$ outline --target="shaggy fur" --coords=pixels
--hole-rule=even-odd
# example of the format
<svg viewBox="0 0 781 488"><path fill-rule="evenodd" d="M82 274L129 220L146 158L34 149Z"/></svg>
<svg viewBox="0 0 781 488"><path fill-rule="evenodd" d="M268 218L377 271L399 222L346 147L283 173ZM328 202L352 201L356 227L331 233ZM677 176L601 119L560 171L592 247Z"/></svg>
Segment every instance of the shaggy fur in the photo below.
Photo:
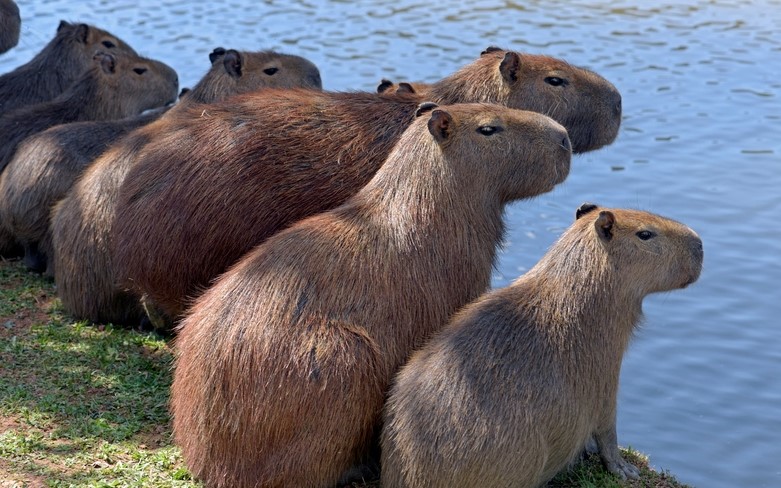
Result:
<svg viewBox="0 0 781 488"><path fill-rule="evenodd" d="M148 145L182 113L189 113L188 107L196 104L198 113L209 109L210 105L195 102L213 102L235 93L241 93L268 87L299 87L320 88L319 70L305 58L271 52L248 53L219 49L211 54L213 67L183 100L155 122L137 129L119 141L90 165L65 199L56 206L51 218L54 275L60 297L66 309L75 316L97 321L108 321L124 324L137 322L142 315L136 296L118 287L109 246L118 190L135 158L146 153ZM193 143L183 138L174 142L180 149Z"/></svg>
<svg viewBox="0 0 781 488"><path fill-rule="evenodd" d="M365 455L379 418L384 395L394 372L427 336L445 324L451 313L487 288L496 248L503 236L503 208L508 202L549 191L567 176L571 157L565 128L543 115L486 104L464 104L440 107L415 119L373 179L344 205L302 221L277 234L244 257L198 299L180 326L171 399L174 434L190 470L212 487L331 487Z"/></svg>
<svg viewBox="0 0 781 488"><path fill-rule="evenodd" d="M606 209L587 204L577 211L579 217L535 267L508 287L488 293L457 314L447 327L411 358L398 375L386 404L382 437L382 488L416 487L447 488L483 486L540 487L575 459L593 435L606 468L623 478L637 478L639 471L619 456L616 433L616 398L621 359L641 316L641 303L646 294L682 288L698 279L702 264L702 241L689 227L642 211Z"/></svg>
<svg viewBox="0 0 781 488"><path fill-rule="evenodd" d="M300 219L342 204L371 179L413 117L417 104L428 100L441 103L488 102L547 113L571 131L574 150L590 150L613 141L620 123L620 95L610 83L595 74L549 57L491 50L457 72L419 92L391 94L267 91L234 99L208 107L194 107L169 119L168 127L157 136L154 147L139 157L120 191L114 245L118 275L124 284L147 294L170 315L179 316L190 301L241 256L273 234ZM555 74L570 80L569 85L552 86L544 80Z"/></svg>

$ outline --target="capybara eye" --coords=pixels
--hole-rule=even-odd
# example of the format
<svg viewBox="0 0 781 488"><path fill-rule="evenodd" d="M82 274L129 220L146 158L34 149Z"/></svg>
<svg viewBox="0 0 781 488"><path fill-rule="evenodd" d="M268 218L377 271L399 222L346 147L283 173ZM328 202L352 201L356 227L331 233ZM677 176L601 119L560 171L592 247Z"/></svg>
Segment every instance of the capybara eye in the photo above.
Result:
<svg viewBox="0 0 781 488"><path fill-rule="evenodd" d="M562 78L558 77L547 77L543 80L547 83L553 86L561 86L566 84L566 80Z"/></svg>
<svg viewBox="0 0 781 488"><path fill-rule="evenodd" d="M102 45L107 48L114 48L117 46L112 42L107 40L103 40L105 41L102 41Z"/></svg>
<svg viewBox="0 0 781 488"><path fill-rule="evenodd" d="M147 70L147 68L137 67L138 68L134 68L133 70L135 73L140 75L146 72Z"/></svg>
<svg viewBox="0 0 781 488"><path fill-rule="evenodd" d="M503 129L502 127L488 126L480 126L476 131L482 135L489 136L502 131Z"/></svg>
<svg viewBox="0 0 781 488"><path fill-rule="evenodd" d="M642 230L644 231L639 231L635 234L642 240L648 240L655 236L656 234L652 232L647 230Z"/></svg>
<svg viewBox="0 0 781 488"><path fill-rule="evenodd" d="M272 68L268 68L264 69L264 73L268 75L272 75L278 72L278 68L274 67L270 67Z"/></svg>

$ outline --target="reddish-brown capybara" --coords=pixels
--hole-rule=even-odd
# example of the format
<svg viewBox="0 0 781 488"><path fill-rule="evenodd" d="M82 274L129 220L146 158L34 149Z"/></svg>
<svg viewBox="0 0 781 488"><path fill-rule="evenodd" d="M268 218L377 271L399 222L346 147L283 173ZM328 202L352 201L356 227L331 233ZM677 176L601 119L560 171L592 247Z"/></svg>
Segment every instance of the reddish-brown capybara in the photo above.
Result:
<svg viewBox="0 0 781 488"><path fill-rule="evenodd" d="M0 53L6 52L17 45L20 36L21 24L21 18L19 8L13 0L0 0Z"/></svg>
<svg viewBox="0 0 781 488"><path fill-rule="evenodd" d="M44 271L47 264L46 255L50 253L49 219L51 206L64 197L88 164L98 157L117 139L136 128L156 120L164 112L157 112L117 121L92 121L57 126L25 140L0 178L0 222L4 223L24 247L26 266L35 271ZM232 49L216 48L209 55L211 68L191 91L187 91L188 103L210 103L232 94L248 92L264 86L294 86L298 80L308 80L312 87L320 87L319 70L309 61L296 56L280 54L272 51L240 52Z"/></svg>
<svg viewBox="0 0 781 488"><path fill-rule="evenodd" d="M413 117L417 102L430 101L442 103L489 102L546 113L569 129L574 151L587 151L610 143L616 136L620 122L621 106L619 92L603 77L550 57L488 49L479 59L420 93L381 94L361 93L314 93L306 91L270 91L239 97L205 109L194 107L172 118L153 149L140 156L120 191L114 240L117 275L128 286L146 293L171 316L179 316L192 298L247 251L290 223L341 204L370 180Z"/></svg>
<svg viewBox="0 0 781 488"><path fill-rule="evenodd" d="M488 104L441 105L421 104L420 115L403 134L382 167L365 187L341 206L292 225L247 254L198 299L180 324L171 401L175 439L191 472L211 487L331 487L363 459L380 417L384 394L395 371L425 338L444 325L454 311L483 292L489 284L496 248L503 236L503 208L509 202L547 192L567 177L571 155L566 129L545 115Z"/></svg>
<svg viewBox="0 0 781 488"><path fill-rule="evenodd" d="M129 45L109 32L87 24L72 24L61 20L54 38L29 62L0 77L0 115L19 107L51 100L61 94L91 66L93 57L97 50L114 54L120 53L138 55Z"/></svg>
<svg viewBox="0 0 781 488"><path fill-rule="evenodd" d="M487 293L456 314L451 322L410 359L397 376L385 406L381 448L382 488L419 487L446 488L486 486L540 487L575 459L593 435L606 468L621 478L637 478L639 469L620 458L616 433L616 398L622 357L642 314L641 304L646 294L682 288L695 281L701 272L703 253L701 240L691 229L677 222L642 211L600 208L586 203L577 210L577 219L535 267L508 287Z"/></svg>
<svg viewBox="0 0 781 488"><path fill-rule="evenodd" d="M178 92L178 79L174 70L161 62L122 53L117 55L97 53L90 68L62 94L50 101L20 108L0 116L0 174L12 159L17 147L25 138L58 124L87 120L114 119L137 114L146 109L153 108L175 100ZM14 239L6 225L0 219L0 254L12 253Z"/></svg>
<svg viewBox="0 0 781 488"><path fill-rule="evenodd" d="M195 101L216 101L235 93L242 93L268 87L281 88L293 87L320 88L320 77L318 68L305 58L268 51L256 53L218 50L212 53L214 65L201 82L178 104L159 119L126 135L92 163L68 194L55 208L51 216L52 262L58 295L66 309L74 316L92 320L128 324L137 322L142 315L137 296L117 286L109 245L119 187L135 158L146 153L149 145L155 145L160 133L170 127L169 120L181 113L190 113L186 108L195 104L199 116L210 109L210 104L196 104ZM186 140L177 141L165 140L165 143L188 144Z"/></svg>

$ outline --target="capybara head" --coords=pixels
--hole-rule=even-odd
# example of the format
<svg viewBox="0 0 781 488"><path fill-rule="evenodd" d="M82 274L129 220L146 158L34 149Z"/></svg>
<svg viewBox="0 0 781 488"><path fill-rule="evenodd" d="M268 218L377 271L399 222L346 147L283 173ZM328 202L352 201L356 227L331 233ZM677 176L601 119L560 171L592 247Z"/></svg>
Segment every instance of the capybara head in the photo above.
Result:
<svg viewBox="0 0 781 488"><path fill-rule="evenodd" d="M14 0L0 0L0 53L6 52L17 44L19 39L21 26L21 19L19 9Z"/></svg>
<svg viewBox="0 0 781 488"><path fill-rule="evenodd" d="M430 86L444 104L454 96L461 96L455 90L471 90L470 99L502 104L514 108L542 113L562 124L568 131L575 154L597 149L613 142L618 133L621 120L621 95L611 83L594 72L571 65L562 60L546 56L519 53L489 46L481 55L479 59L450 76ZM462 83L452 83L456 78Z"/></svg>
<svg viewBox="0 0 781 488"><path fill-rule="evenodd" d="M272 51L249 52L217 47L209 55L209 59L212 64L211 68L188 95L188 101L203 103L211 103L231 95L244 93L263 88L298 88L321 89L322 85L319 70L315 65L306 59L298 56L283 54Z"/></svg>
<svg viewBox="0 0 781 488"><path fill-rule="evenodd" d="M136 51L125 42L116 36L106 31L91 25L83 23L72 23L62 20L58 27L56 36L54 41L59 43L66 44L76 49L80 52L80 58L84 60L86 65L97 50L110 53L125 53L137 55Z"/></svg>
<svg viewBox="0 0 781 488"><path fill-rule="evenodd" d="M175 101L178 95L178 76L172 68L161 62L136 56L123 54L114 55L99 51L93 58L94 65L88 76L95 76L98 82L95 104L108 112L105 117L94 117L103 119L120 118L135 115L145 110L161 106Z"/></svg>
<svg viewBox="0 0 781 488"><path fill-rule="evenodd" d="M577 210L572 235L581 237L584 241L589 240L606 256L608 265L615 270L622 287L633 292L634 296L641 297L651 293L683 288L697 280L701 272L703 257L702 241L694 231L685 225L672 220L642 211L621 209L606 209L587 203Z"/></svg>
<svg viewBox="0 0 781 488"><path fill-rule="evenodd" d="M447 106L439 106L429 101L420 105L417 112L418 118L426 119L428 130L444 155L450 154L453 161L458 162L451 170L477 186L495 188L501 203L550 191L555 185L564 181L569 172L571 156L571 148L566 129L549 117L533 112L517 110L490 104L462 104ZM421 150L421 156L425 154L425 149L416 147L410 150ZM534 165L518 163L526 161L535 161ZM484 162L478 167L473 166L477 160ZM404 146L403 140L396 147Z"/></svg>
<svg viewBox="0 0 781 488"><path fill-rule="evenodd" d="M406 82L394 83L393 81L383 78L377 88L377 93L393 94L396 93L416 93L416 86L423 88L426 88L428 85L421 83L414 83Z"/></svg>

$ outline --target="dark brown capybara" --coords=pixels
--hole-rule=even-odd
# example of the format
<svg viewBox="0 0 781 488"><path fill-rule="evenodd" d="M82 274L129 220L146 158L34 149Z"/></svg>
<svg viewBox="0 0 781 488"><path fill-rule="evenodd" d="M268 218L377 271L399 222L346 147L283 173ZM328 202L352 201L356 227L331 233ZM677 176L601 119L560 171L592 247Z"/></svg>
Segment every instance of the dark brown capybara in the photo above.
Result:
<svg viewBox="0 0 781 488"><path fill-rule="evenodd" d="M119 118L137 114L146 109L153 108L175 100L178 92L178 79L174 70L162 63L133 55L97 53L94 57L93 65L63 93L51 101L20 108L0 116L0 174L12 159L17 147L25 138L58 124L87 120ZM4 223L0 220L0 254L7 256L15 251L14 238Z"/></svg>
<svg viewBox="0 0 781 488"><path fill-rule="evenodd" d="M94 53L99 50L112 54L121 53L137 55L135 51L123 41L109 32L87 24L72 24L61 20L56 35L31 61L0 77L0 115L22 106L40 103L51 100L61 94L91 66Z"/></svg>
<svg viewBox="0 0 781 488"><path fill-rule="evenodd" d="M158 118L164 112L157 112L115 121L93 121L61 125L29 138L21 145L0 179L0 219L24 247L26 265L34 271L43 272L47 265L46 254L51 254L49 228L50 209L59 200L63 198L87 166L108 148L113 142L129 132ZM265 86L310 86L316 88L321 86L319 71L311 62L301 57L277 53L272 51L240 52L232 49L216 48L209 55L211 68L192 90L187 91L188 103L210 103L233 94L248 92Z"/></svg>
<svg viewBox="0 0 781 488"><path fill-rule="evenodd" d="M178 94L178 78L174 70L162 62L126 54L115 55L99 52L94 57L92 66L62 94L50 101L17 109L0 116L0 173L11 160L19 143L29 136L59 124L90 120L110 120L136 115L146 110L174 102Z"/></svg>
<svg viewBox="0 0 781 488"><path fill-rule="evenodd" d="M306 91L270 91L232 99L205 109L196 106L172 119L157 145L139 158L120 191L114 239L118 275L127 286L145 293L172 317L180 315L192 298L241 256L275 232L304 217L335 207L357 192L372 177L414 116L416 104L426 101L442 103L489 102L546 113L569 129L574 150L587 151L610 143L616 136L620 122L620 93L604 78L554 58L490 49L475 61L421 93L381 94L359 93L313 93Z"/></svg>
<svg viewBox="0 0 781 488"><path fill-rule="evenodd" d="M207 74L180 103L157 120L128 134L95 160L83 174L65 198L56 205L51 217L52 265L58 294L66 310L74 316L98 322L109 321L120 324L135 324L143 315L137 296L117 286L109 245L119 187L136 158L146 153L149 145L154 146L160 133L170 126L169 119L188 112L187 107L195 105L199 117L212 106L194 101L217 101L232 94L268 88L293 87L320 88L319 69L303 57L272 52L242 52L217 49L212 55L214 65ZM183 140L174 142L176 145L189 143Z"/></svg>
<svg viewBox="0 0 781 488"><path fill-rule="evenodd" d="M0 0L0 54L6 52L17 45L20 36L21 24L21 18L19 8L13 0Z"/></svg>
<svg viewBox="0 0 781 488"><path fill-rule="evenodd" d="M385 406L381 448L383 488L417 487L446 488L486 486L540 487L576 458L593 435L605 468L622 478L637 478L639 470L619 456L616 432L616 398L622 357L642 314L641 303L647 294L682 288L698 279L703 260L702 241L690 228L674 221L642 211L600 208L587 203L577 210L577 219L535 267L506 288L490 291L457 313L450 323L413 356L397 375Z"/></svg>
<svg viewBox="0 0 781 488"><path fill-rule="evenodd" d="M444 325L452 313L486 289L504 229L503 208L509 202L547 192L567 177L571 155L566 129L545 115L490 104L424 105L371 181L343 205L299 222L277 234L247 254L196 301L180 324L171 397L174 436L192 473L211 487L331 487L363 459L380 417L384 395L395 371L425 338Z"/></svg>

